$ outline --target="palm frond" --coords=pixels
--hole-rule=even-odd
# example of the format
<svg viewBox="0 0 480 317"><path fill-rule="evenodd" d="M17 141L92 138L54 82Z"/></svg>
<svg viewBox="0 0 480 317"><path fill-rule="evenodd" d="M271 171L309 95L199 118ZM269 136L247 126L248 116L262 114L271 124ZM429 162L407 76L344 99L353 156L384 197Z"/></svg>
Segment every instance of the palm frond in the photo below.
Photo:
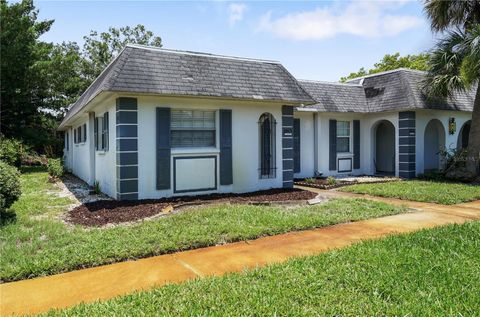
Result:
<svg viewBox="0 0 480 317"><path fill-rule="evenodd" d="M466 36L464 32L457 30L455 31L449 31L446 37L438 41L435 47L430 53L429 66L429 70L423 84L423 89L427 96L432 99L443 99L447 97L453 98L456 91L463 91L467 88L466 83L462 75L462 67L466 54L463 48Z"/></svg>
<svg viewBox="0 0 480 317"><path fill-rule="evenodd" d="M437 32L446 30L455 27L459 27L466 29L471 26L480 23L480 0L424 0L424 11L431 23L432 30Z"/></svg>

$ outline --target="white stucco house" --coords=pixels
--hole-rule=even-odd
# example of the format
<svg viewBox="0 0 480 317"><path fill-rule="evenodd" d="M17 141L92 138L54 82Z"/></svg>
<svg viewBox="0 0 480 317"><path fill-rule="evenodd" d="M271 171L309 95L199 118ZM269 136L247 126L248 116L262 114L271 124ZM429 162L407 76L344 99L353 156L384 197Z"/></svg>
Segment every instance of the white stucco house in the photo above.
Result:
<svg viewBox="0 0 480 317"><path fill-rule="evenodd" d="M466 145L473 106L474 94L465 93L448 102L428 102L421 93L420 84L424 74L418 71L401 69L359 78L344 84L295 79L279 62L128 45L70 108L59 128L65 135L64 161L67 169L91 185L98 182L102 191L119 200L160 198L169 196L232 192L239 193L271 188L292 187L294 178L303 178L318 175L342 175L385 174L411 178L427 170L438 169L441 163L437 151L442 147L461 147Z"/></svg>

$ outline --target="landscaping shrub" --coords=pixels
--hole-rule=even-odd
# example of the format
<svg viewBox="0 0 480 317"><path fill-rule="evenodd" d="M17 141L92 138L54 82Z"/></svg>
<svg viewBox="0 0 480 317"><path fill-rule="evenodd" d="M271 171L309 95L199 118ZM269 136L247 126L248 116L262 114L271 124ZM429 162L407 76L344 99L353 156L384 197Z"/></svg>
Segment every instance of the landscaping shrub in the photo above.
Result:
<svg viewBox="0 0 480 317"><path fill-rule="evenodd" d="M49 158L48 161L47 166L48 172L52 178L56 179L57 178L61 177L64 173L64 169L63 165L62 160L58 158L57 159Z"/></svg>
<svg viewBox="0 0 480 317"><path fill-rule="evenodd" d="M7 162L0 161L0 212L4 212L20 197L21 193L20 177L20 173L18 169L6 163Z"/></svg>
<svg viewBox="0 0 480 317"><path fill-rule="evenodd" d="M330 177L327 177L327 184L330 185L335 185L337 184L337 180L332 176L328 176Z"/></svg>
<svg viewBox="0 0 480 317"><path fill-rule="evenodd" d="M21 163L25 150L25 146L19 141L15 139L11 139L0 136L0 160L5 162L8 164L18 167L20 167Z"/></svg>

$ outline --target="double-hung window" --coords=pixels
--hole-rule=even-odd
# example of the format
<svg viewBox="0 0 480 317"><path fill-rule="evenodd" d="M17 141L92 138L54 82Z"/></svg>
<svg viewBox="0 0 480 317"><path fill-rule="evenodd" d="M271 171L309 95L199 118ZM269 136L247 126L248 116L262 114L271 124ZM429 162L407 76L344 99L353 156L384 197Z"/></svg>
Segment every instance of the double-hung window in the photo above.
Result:
<svg viewBox="0 0 480 317"><path fill-rule="evenodd" d="M337 153L345 153L350 152L350 135L351 131L350 126L350 121L337 121Z"/></svg>
<svg viewBox="0 0 480 317"><path fill-rule="evenodd" d="M173 148L190 147L216 147L216 134L215 111L209 110L171 110L171 145Z"/></svg>
<svg viewBox="0 0 480 317"><path fill-rule="evenodd" d="M96 150L107 151L108 151L109 133L109 121L108 112L107 112L105 113L104 113L103 117L96 117L95 119L94 128L95 146Z"/></svg>

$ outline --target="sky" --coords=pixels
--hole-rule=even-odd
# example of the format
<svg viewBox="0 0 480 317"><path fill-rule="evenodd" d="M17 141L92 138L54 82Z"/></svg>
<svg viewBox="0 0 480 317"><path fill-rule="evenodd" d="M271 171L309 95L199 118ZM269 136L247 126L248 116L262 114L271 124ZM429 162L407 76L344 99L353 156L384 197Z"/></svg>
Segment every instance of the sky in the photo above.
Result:
<svg viewBox="0 0 480 317"><path fill-rule="evenodd" d="M50 31L42 36L42 40L57 43L72 41L82 44L84 36L92 30L105 31L111 26L117 27L141 24L162 38L164 48L194 51L280 61L296 78L329 81L337 81L342 77L363 67L370 68L385 55L398 52L402 55L424 52L433 47L434 39L422 9L421 1L393 0L389 1L338 0L334 1L221 1L202 2L175 1L36 1L35 5L39 10L39 19L55 19Z"/></svg>

